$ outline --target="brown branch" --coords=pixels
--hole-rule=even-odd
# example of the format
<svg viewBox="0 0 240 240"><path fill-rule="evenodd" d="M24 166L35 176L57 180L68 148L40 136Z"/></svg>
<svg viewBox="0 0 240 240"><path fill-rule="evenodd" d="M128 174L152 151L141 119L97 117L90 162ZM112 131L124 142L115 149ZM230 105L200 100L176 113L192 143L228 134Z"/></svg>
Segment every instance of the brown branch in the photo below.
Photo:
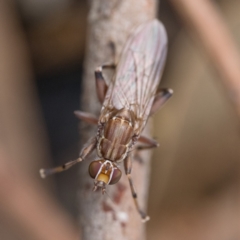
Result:
<svg viewBox="0 0 240 240"><path fill-rule="evenodd" d="M115 58L114 54L116 53L116 58L118 58L124 44L132 29L139 24L155 17L156 5L155 0L116 0L112 1L104 0L100 1L94 0L91 3L91 8L89 18L89 26L88 45L85 64L85 73L83 86L82 109L98 115L101 107L97 100L94 76L94 68L105 63L114 62ZM80 219L84 240L101 239L140 239L145 239L145 226L142 222L134 206L126 176L123 176L119 183L108 187L107 191L110 198L106 196L102 196L100 192L92 192L93 182L88 175L87 169L90 162L87 161L81 165L81 185L79 191ZM140 206L145 207L147 200L149 167L150 163L151 151L142 151L141 156L144 162L140 163L135 161L133 165L133 177L140 201ZM80 133L84 144L90 136L96 135L96 128L89 131L89 127L88 130ZM112 47L114 43L116 52ZM94 156L89 158L93 160Z"/></svg>
<svg viewBox="0 0 240 240"><path fill-rule="evenodd" d="M170 0L170 1L184 21L190 32L196 35L202 45L205 49L206 53L221 77L222 81L225 86L229 96L234 106L239 118L240 116L240 60L239 51L234 42L223 18L215 5L212 1L204 0Z"/></svg>

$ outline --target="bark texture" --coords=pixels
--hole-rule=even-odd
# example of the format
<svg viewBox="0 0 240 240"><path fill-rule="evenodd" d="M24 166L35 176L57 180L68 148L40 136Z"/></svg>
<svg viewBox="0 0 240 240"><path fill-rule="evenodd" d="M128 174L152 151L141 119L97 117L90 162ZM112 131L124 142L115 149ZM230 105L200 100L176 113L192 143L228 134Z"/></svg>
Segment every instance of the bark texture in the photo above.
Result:
<svg viewBox="0 0 240 240"><path fill-rule="evenodd" d="M94 68L105 63L113 62L118 59L124 44L132 31L135 27L144 22L155 17L156 7L156 0L115 0L111 1L103 0L93 0L90 7L88 32L88 43L85 64L85 73L83 83L81 102L82 110L90 112L98 116L101 107L98 101L96 93L94 74ZM143 224L139 215L135 208L128 183L127 178L124 173L118 185L108 186L107 191L107 195L103 196L100 191L92 192L93 181L88 174L88 165L95 157L95 153L81 164L80 176L79 201L80 215L79 219L82 230L82 239L86 240L135 239L140 240L145 238L145 224ZM142 161L134 161L133 166L133 179L138 194L140 205L144 210L146 207L148 190L149 168L151 155L151 151L142 151L141 156ZM81 147L91 136L96 135L96 129L81 123L81 130L80 134L82 141ZM149 134L149 130L147 130L145 134ZM148 125L146 129L149 129Z"/></svg>

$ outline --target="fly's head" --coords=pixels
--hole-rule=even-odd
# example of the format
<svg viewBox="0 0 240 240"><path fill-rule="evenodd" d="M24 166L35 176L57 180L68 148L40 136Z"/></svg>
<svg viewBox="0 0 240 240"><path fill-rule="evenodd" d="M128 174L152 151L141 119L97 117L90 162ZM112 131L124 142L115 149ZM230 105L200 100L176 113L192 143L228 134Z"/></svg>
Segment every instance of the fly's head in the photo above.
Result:
<svg viewBox="0 0 240 240"><path fill-rule="evenodd" d="M97 190L97 188L101 188L102 189L102 193L104 194L106 190L106 186L110 184L111 185L116 183L120 180L122 173L120 169L112 162L108 160L96 160L98 161L93 161L89 166L89 174L94 180L94 186L93 191Z"/></svg>

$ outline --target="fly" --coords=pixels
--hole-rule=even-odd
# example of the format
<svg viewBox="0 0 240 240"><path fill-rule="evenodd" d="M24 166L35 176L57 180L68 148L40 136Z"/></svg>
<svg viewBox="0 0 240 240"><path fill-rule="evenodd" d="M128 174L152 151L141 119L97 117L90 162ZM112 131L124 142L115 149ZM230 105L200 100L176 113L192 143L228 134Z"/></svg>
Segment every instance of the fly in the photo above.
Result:
<svg viewBox="0 0 240 240"><path fill-rule="evenodd" d="M171 89L164 89L158 90L158 86L160 81L165 63L167 51L167 36L163 24L156 19L147 23L140 25L133 33L127 42L122 53L120 60L116 68L115 74L111 82L106 82L102 74L103 68L115 68L115 65L106 65L96 68L95 73L96 85L98 98L102 105L102 108L98 119L89 113L78 111L73 112L78 118L92 124L98 125L98 129L97 134L88 141L81 151L78 159L66 163L58 167L49 169L41 169L40 173L43 178L49 175L67 170L74 165L82 161L92 152L96 149L98 158L89 164L89 174L94 180L94 191L100 187L104 194L108 185L116 184L120 180L122 173L118 166L118 163L124 162L124 169L129 181L133 199L137 209L143 221L147 221L149 218L140 208L138 202L131 175L132 163L132 151L135 147L136 141L144 144L136 148L141 149L157 147L158 143L154 140L141 135L147 121L148 117L155 113L171 96L173 92Z"/></svg>

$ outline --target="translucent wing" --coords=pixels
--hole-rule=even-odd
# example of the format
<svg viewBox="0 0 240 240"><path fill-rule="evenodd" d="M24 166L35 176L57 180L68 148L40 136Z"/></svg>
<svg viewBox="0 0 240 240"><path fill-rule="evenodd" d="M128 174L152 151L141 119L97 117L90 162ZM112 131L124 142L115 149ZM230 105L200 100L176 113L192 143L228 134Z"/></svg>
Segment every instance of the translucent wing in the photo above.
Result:
<svg viewBox="0 0 240 240"><path fill-rule="evenodd" d="M115 76L113 80L109 85L103 105L103 107L120 109L124 108L131 109L135 114L138 120L142 118L143 122L147 120L161 77L166 58L167 48L167 35L164 26L156 19L138 27L125 45L123 52L117 67Z"/></svg>

